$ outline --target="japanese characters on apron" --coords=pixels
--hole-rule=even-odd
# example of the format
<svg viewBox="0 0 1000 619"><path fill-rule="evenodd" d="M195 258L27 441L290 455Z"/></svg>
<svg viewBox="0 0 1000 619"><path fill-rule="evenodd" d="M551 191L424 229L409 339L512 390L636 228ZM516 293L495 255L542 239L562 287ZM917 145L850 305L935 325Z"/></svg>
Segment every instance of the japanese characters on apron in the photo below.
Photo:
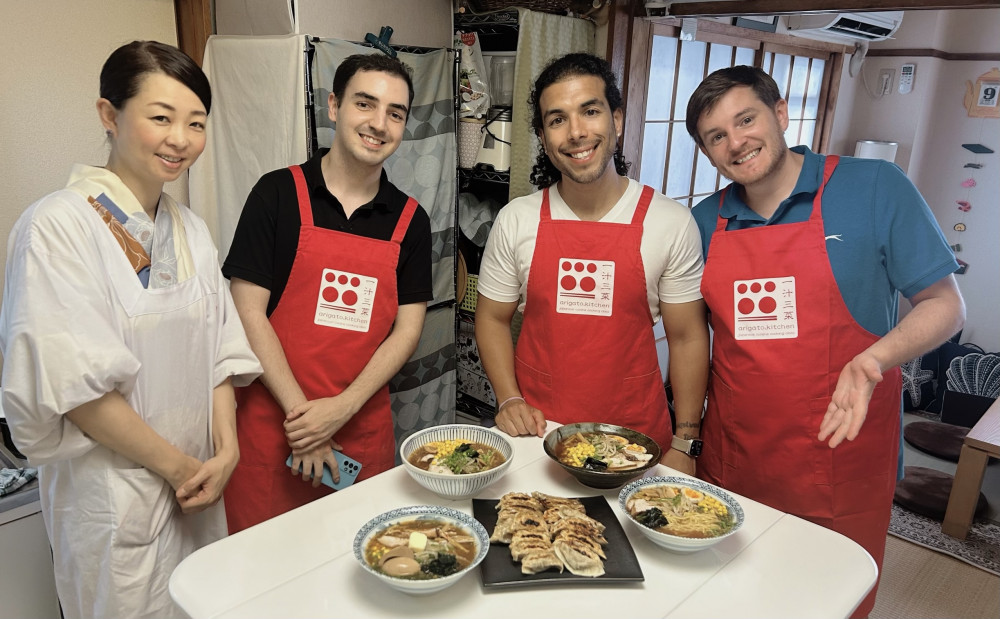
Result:
<svg viewBox="0 0 1000 619"><path fill-rule="evenodd" d="M308 400L338 395L356 379L390 331L398 310L396 271L401 243L418 203L411 198L407 202L389 242L314 226L307 184L299 166L292 166L301 221L297 251L284 292L270 318L291 370ZM315 487L292 475L285 463L291 451L284 432L285 412L259 380L237 391L237 428L241 458L226 490L227 517L231 534L334 492L326 486ZM395 466L395 444L388 386L384 386L334 436L345 454L362 463L359 482Z"/></svg>
<svg viewBox="0 0 1000 619"><path fill-rule="evenodd" d="M652 331L653 321L648 305L645 273L640 250L644 220L654 191L645 186L630 224L551 219L548 188L543 189L540 218L527 288L525 314L516 350L515 367L517 382L527 403L541 410L547 419L561 423L592 422L612 423L640 431L657 441L663 450L669 448L672 429Z"/></svg>
<svg viewBox="0 0 1000 619"><path fill-rule="evenodd" d="M870 402L867 417L857 438L832 449L816 436L842 369L852 358L880 339L855 322L841 296L827 256L821 204L823 190L838 162L837 156L828 156L808 221L727 231L727 220L720 215L708 252L701 290L710 309L714 340L708 406L701 433L705 446L698 462L698 475L709 482L842 533L864 546L881 568L896 478L901 382L898 368L885 373ZM856 616L866 616L874 603L875 589L856 611Z"/></svg>

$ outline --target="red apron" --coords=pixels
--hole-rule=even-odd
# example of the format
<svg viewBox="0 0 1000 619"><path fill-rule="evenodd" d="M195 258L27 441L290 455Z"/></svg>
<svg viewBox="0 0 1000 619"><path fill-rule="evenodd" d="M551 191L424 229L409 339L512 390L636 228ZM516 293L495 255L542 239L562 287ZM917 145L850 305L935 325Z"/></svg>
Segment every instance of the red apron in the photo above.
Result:
<svg viewBox="0 0 1000 619"><path fill-rule="evenodd" d="M755 500L842 533L863 546L881 567L894 493L899 442L901 382L899 369L888 370L872 396L865 422L857 438L833 448L815 438L843 367L855 356L880 338L857 325L843 301L827 255L821 204L822 191L837 165L838 156L827 156L823 179L815 197L810 218L804 222L725 231L727 220L720 216L708 251L701 289L710 310L714 336L712 370L706 413L701 434L705 446L697 464L699 477ZM875 588L855 611L856 616L867 616L874 604Z"/></svg>
<svg viewBox="0 0 1000 619"><path fill-rule="evenodd" d="M652 331L653 321L649 309L644 267L640 251L644 220L654 190L644 187L630 225L587 221L551 220L548 188L543 190L540 218L528 282L525 313L515 355L516 380L527 402L542 411L546 418L563 424L581 422L605 422L632 428L655 439L664 450L668 448L673 434Z"/></svg>
<svg viewBox="0 0 1000 619"><path fill-rule="evenodd" d="M413 198L407 201L390 241L378 240L314 226L311 201L301 167L292 166L301 221L297 251L283 294L269 319L281 344L293 374L308 400L338 395L356 379L391 330L397 311L396 269L401 243L417 205ZM326 486L313 487L299 477L293 477L285 462L291 452L284 431L285 412L259 380L237 391L237 429L241 458L224 493L230 534L236 532L334 492ZM363 464L358 482L391 468L395 465L395 443L388 388L384 385L335 436L344 453Z"/></svg>

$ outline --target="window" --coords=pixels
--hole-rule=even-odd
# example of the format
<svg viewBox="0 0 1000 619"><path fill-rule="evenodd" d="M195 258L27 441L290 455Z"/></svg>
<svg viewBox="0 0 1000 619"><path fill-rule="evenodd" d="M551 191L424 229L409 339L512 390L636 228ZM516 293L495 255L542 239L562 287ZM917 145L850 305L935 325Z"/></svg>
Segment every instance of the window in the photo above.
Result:
<svg viewBox="0 0 1000 619"><path fill-rule="evenodd" d="M843 49L836 44L816 43L817 48L787 44L788 36L771 35L701 19L695 40L679 40L679 21L669 19L655 23L640 18L634 30L628 107L625 134L625 157L633 163L632 175L641 182L690 207L728 183L702 154L685 130L687 100L704 77L720 68L744 64L761 67L774 78L788 103L790 122L785 135L788 145L806 144L816 151L822 151L828 140L832 114L829 96L832 80L838 84L842 54L830 49Z"/></svg>

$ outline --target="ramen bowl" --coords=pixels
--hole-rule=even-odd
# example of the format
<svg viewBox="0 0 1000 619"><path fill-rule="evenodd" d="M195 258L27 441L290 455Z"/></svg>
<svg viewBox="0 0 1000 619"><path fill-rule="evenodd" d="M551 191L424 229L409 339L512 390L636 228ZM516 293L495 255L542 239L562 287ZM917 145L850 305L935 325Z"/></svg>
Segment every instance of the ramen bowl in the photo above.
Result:
<svg viewBox="0 0 1000 619"><path fill-rule="evenodd" d="M587 422L562 425L545 436L543 444L545 453L584 485L600 489L610 489L620 487L630 480L639 476L657 464L661 457L661 450L656 441L637 431L620 426L602 423ZM610 470L598 471L570 465L560 461L557 455L557 444L577 433L602 433L622 436L630 442L642 446L651 457L649 461L635 468L624 470L608 471Z"/></svg>
<svg viewBox="0 0 1000 619"><path fill-rule="evenodd" d="M390 588L411 595L425 595L440 591L452 585L480 564L489 550L489 537L484 527L474 517L449 507L424 505L398 508L378 515L367 522L356 534L353 545L354 555L363 569ZM432 527L435 521L443 521L461 529L473 537L476 547L474 558L465 566L454 574L431 579L417 580L391 576L371 566L365 558L365 550L371 541L392 525L403 523L413 523L418 524L422 521L427 521L428 527Z"/></svg>
<svg viewBox="0 0 1000 619"><path fill-rule="evenodd" d="M634 481L625 486L619 494L619 506L622 513L641 533L656 545L676 553L691 553L711 547L722 540L735 534L744 523L744 513L742 507L735 498L717 486L692 478L676 476L653 476ZM725 506L733 520L733 527L723 534L707 537L689 537L662 532L642 524L631 515L627 507L630 498L640 490L658 487L659 486L677 486L689 488L703 495L714 499Z"/></svg>
<svg viewBox="0 0 1000 619"><path fill-rule="evenodd" d="M399 449L403 465L408 474L420 485L443 498L455 500L470 498L501 478L509 469L514 452L512 443L507 436L499 432L483 427L465 424L448 424L423 429L406 438ZM480 444L497 451L506 460L497 467L476 473L451 474L431 472L423 469L411 463L410 458L415 452L428 443L454 440Z"/></svg>

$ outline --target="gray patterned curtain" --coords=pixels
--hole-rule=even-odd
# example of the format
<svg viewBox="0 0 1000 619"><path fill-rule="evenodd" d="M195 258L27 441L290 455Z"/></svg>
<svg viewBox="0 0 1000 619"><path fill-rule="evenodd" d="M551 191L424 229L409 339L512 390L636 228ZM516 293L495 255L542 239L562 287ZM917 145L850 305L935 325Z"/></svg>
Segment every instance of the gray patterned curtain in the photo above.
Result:
<svg viewBox="0 0 1000 619"><path fill-rule="evenodd" d="M432 238L432 272L434 299L430 306L455 299L455 226L457 153L454 108L454 52L442 49L419 54L399 52L398 57L412 69L415 95L402 144L384 164L388 177L399 189L415 198L430 215ZM425 427L454 422L456 390L455 345L455 309L448 306L429 309L417 351L390 384L397 447L410 434ZM318 146L329 147L336 128L329 119L327 104L335 70L344 57L360 53L381 53L369 47L334 39L314 39L315 53L311 68Z"/></svg>

